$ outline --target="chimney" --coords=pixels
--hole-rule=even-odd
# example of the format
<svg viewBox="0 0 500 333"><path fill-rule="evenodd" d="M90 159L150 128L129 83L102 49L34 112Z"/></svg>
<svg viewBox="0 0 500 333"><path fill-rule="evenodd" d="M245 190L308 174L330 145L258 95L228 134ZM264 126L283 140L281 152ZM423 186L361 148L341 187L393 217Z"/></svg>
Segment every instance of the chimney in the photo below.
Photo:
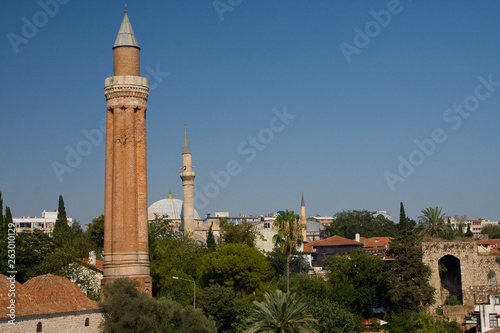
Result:
<svg viewBox="0 0 500 333"><path fill-rule="evenodd" d="M361 234L357 233L355 235L355 241L360 242L360 235Z"/></svg>

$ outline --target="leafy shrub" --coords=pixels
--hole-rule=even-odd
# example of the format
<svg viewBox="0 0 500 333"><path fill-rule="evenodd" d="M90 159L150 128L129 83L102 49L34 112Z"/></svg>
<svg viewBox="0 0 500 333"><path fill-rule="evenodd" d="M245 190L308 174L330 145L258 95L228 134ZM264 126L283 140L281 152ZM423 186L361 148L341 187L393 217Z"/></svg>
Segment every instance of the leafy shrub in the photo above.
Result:
<svg viewBox="0 0 500 333"><path fill-rule="evenodd" d="M461 305L462 304L456 295L448 295L445 301L446 306L447 305L453 306L457 305Z"/></svg>

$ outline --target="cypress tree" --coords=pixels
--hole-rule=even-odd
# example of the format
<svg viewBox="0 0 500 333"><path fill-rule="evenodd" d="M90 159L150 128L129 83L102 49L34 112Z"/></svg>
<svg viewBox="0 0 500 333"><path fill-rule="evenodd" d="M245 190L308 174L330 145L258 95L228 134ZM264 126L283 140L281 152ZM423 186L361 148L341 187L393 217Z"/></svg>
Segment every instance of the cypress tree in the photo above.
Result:
<svg viewBox="0 0 500 333"><path fill-rule="evenodd" d="M67 219L66 212L62 195L60 195L59 198L58 213L56 221L54 226L53 235L55 243L59 246L65 243L70 240L71 233L71 229L67 223Z"/></svg>
<svg viewBox="0 0 500 333"><path fill-rule="evenodd" d="M13 220L10 208L7 206L6 205L5 213L5 217L3 222L5 227L9 225L7 224L13 223Z"/></svg>
<svg viewBox="0 0 500 333"><path fill-rule="evenodd" d="M400 224L406 222L407 220L407 218L405 212L403 202L400 202L400 215L399 222Z"/></svg>
<svg viewBox="0 0 500 333"><path fill-rule="evenodd" d="M207 247L210 251L215 251L216 247L216 244L214 235L212 230L213 222L212 222L209 228L206 241Z"/></svg>
<svg viewBox="0 0 500 333"><path fill-rule="evenodd" d="M467 230L465 234L465 237L471 238L475 236L474 235L472 231L471 230L470 223L467 228Z"/></svg>

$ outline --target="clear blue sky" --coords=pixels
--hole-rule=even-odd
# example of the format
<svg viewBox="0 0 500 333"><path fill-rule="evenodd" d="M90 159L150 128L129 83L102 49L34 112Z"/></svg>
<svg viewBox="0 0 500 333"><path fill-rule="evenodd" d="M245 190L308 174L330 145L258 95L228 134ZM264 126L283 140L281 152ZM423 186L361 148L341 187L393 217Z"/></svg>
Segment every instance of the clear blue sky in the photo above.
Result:
<svg viewBox="0 0 500 333"><path fill-rule="evenodd" d="M442 1L256 1L220 0L216 9L213 1L128 1L128 14L141 49L141 75L149 78L151 90L148 105L148 195L150 204L167 196L170 189L176 198L182 198L182 185L179 176L184 121L187 125L196 174L195 187L207 200L199 196L197 209L202 217L206 211L229 211L231 215L266 213L287 209L298 211L303 191L308 215L331 215L342 210L387 210L397 222L401 200L409 216L416 219L424 207L439 206L447 215L465 215L469 218L500 219L500 27L498 23L500 2ZM42 209L55 210L60 193L64 197L68 214L84 224L104 212L104 141L99 139L99 124L105 116L104 79L112 75L112 49L123 15L123 1L90 1L0 1L0 99L2 103L0 122L0 191L16 217L41 214ZM238 166L229 177L229 183L216 183L211 175L225 171L229 161ZM82 152L67 163L68 150ZM66 166L57 177L54 165ZM275 115L288 113L285 123ZM84 134L94 133L93 144Z"/></svg>

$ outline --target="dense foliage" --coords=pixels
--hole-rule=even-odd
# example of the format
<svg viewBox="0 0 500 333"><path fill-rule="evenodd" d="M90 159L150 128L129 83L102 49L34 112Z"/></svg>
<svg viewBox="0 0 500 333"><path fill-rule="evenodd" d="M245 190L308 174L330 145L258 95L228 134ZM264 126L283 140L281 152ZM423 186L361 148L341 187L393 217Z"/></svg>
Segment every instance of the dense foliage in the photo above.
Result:
<svg viewBox="0 0 500 333"><path fill-rule="evenodd" d="M284 293L280 289L265 294L265 301L261 302L254 301L256 308L253 316L250 320L250 328L245 332L252 333L264 333L268 332L291 333L296 333L308 331L315 332L315 328L317 321L307 311L308 304L301 299L296 293Z"/></svg>
<svg viewBox="0 0 500 333"><path fill-rule="evenodd" d="M419 246L424 235L449 239L463 238L463 234L450 228L439 208L424 209L419 227L407 217L401 202L399 225L365 211L352 211L337 213L335 223L328 227L325 237L334 234L353 239L356 232L365 237L382 236L394 236L387 255L395 260L384 261L359 249L347 255L328 257L328 273L322 276L308 274L309 265L303 254L295 252L301 237L297 214L288 211L277 219L276 249L265 255L254 247L259 235L250 223L222 223L219 242L211 227L206 245L184 237L164 215L150 222L148 231L149 241L150 269L153 280L153 300L139 293L129 280L107 285L107 297L103 303L106 313L105 332L241 332L251 327L257 331L271 327L255 323L278 322L291 314L284 310L301 309L295 313L307 322L309 330L319 332L362 332L364 318L373 318L373 307L385 309L385 320L389 321L390 332L431 332L430 327L436 327L436 332L458 332L456 323L435 319L423 312L433 301L435 291L429 284L430 268L422 263L422 252ZM52 237L39 231L19 233L16 238L16 278L22 283L35 276L50 273L74 279L84 286L88 283L78 269L90 251L95 251L99 259L104 243L104 215L94 218L84 232L76 220L71 227L57 227ZM6 249L7 223L13 219L10 209L3 206L3 199L0 192L0 246ZM486 227L484 232L491 237L500 233L499 227ZM66 219L62 195L59 200L60 220ZM0 269L7 272L5 251L1 251ZM90 290L88 295L94 299L99 299L100 290ZM281 314L271 304L286 304ZM197 309L193 310L195 295ZM287 265L290 273L287 280Z"/></svg>
<svg viewBox="0 0 500 333"><path fill-rule="evenodd" d="M245 244L227 244L213 252L205 255L198 269L198 277L204 287L207 287L212 284L216 284L229 287L233 289L237 297L244 298L250 296L255 297L261 295L266 291L271 290L275 288L275 272L269 260L260 251Z"/></svg>
<svg viewBox="0 0 500 333"><path fill-rule="evenodd" d="M238 224L230 222L223 218L220 223L220 232L221 236L220 239L221 245L228 244L245 244L251 247L255 247L256 241L260 235L255 230L250 222L244 221Z"/></svg>
<svg viewBox="0 0 500 333"><path fill-rule="evenodd" d="M329 280L332 285L332 290L333 298L345 307L351 309L365 317L369 317L377 299L382 299L386 293L386 283L381 274L385 268L385 263L377 256L365 253L363 249L359 248L348 255L341 256L332 264L327 268L330 271Z"/></svg>
<svg viewBox="0 0 500 333"><path fill-rule="evenodd" d="M287 211L279 214L275 220L274 225L278 232L273 236L273 241L276 247L280 249L286 258L286 265L287 293L289 290L290 262L291 255L297 252L297 248L301 246L304 240L302 233L303 227L299 219L299 216L292 211L285 210Z"/></svg>
<svg viewBox="0 0 500 333"><path fill-rule="evenodd" d="M422 262L422 251L418 245L418 239L417 235L411 232L406 232L391 241L388 254L397 259L387 264L383 277L386 282L388 287L387 294L387 301L390 309L394 311L399 312L406 310L415 310L422 306L426 306L432 304L434 300L434 289L429 283L431 272L430 268Z"/></svg>
<svg viewBox="0 0 500 333"><path fill-rule="evenodd" d="M334 219L330 226L326 227L324 233L324 238L336 235L350 239L354 239L357 232L364 237L368 238L380 236L386 236L393 237L398 234L398 229L395 223L382 217L374 217L371 212L365 210L359 211L356 210L352 211L345 211L335 214Z"/></svg>
<svg viewBox="0 0 500 333"><path fill-rule="evenodd" d="M138 282L124 278L120 278L111 283L106 284L104 291L104 301L100 304L104 311L104 321L102 325L103 333L113 333L142 332L147 333L156 332L161 333L165 332L170 333L213 333L217 332L214 321L206 317L203 313L201 309L195 309L191 306L183 306L176 302L165 298L155 299L139 292L137 288Z"/></svg>

